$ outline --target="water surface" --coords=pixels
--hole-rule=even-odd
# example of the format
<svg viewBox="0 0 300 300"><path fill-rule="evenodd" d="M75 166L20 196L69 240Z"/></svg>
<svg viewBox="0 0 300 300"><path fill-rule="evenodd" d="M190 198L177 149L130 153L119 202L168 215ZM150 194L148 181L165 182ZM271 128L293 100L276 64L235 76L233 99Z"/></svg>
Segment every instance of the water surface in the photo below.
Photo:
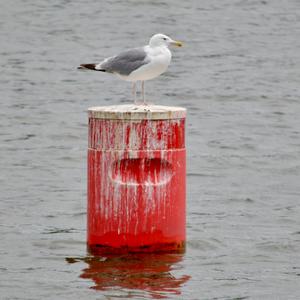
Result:
<svg viewBox="0 0 300 300"><path fill-rule="evenodd" d="M1 191L0 214L1 237L0 250L0 281L1 299L187 299L299 299L300 254L300 101L300 2L296 0L278 0L250 1L245 0L169 1L94 1L50 1L16 0L0 2L1 105L0 116L0 181ZM183 106L188 109L187 130L188 169L187 180L187 228L188 238L186 255L92 258L86 252L86 181L87 107L131 102L130 85L107 74L76 71L77 64L98 61L121 50L145 44L151 35L161 31L185 43L185 48L174 49L172 64L166 74L146 84L148 98L152 103Z"/></svg>

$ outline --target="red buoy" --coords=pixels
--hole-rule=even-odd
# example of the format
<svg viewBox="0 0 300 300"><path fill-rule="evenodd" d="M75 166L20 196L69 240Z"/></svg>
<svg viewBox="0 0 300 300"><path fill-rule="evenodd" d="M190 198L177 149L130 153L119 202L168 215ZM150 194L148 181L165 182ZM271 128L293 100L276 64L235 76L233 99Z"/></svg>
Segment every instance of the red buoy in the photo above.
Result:
<svg viewBox="0 0 300 300"><path fill-rule="evenodd" d="M185 140L185 122L186 110L180 107L150 106L118 105L119 106L94 107L89 109L88 190L88 221L87 242L89 251L94 254L109 253L144 252L183 252L185 248L185 209L186 163Z"/></svg>

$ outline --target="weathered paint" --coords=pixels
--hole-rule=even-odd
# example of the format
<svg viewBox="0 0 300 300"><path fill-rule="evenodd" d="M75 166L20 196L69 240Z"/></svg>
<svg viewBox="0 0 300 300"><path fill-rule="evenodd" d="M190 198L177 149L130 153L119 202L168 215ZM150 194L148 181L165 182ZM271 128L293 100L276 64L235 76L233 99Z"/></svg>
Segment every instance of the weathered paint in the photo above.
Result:
<svg viewBox="0 0 300 300"><path fill-rule="evenodd" d="M164 106L161 110L165 115L170 117L161 120L156 118L161 108L150 108L146 120L143 115L135 116L133 107L115 107L105 108L105 116L98 107L89 109L89 138L88 161L88 248L94 253L112 252L171 251L180 252L184 250L185 240L185 143L184 139L185 125L185 110L181 108L171 108L169 114Z"/></svg>
<svg viewBox="0 0 300 300"><path fill-rule="evenodd" d="M89 109L89 116L92 118L105 119L114 120L112 119L135 120L139 120L148 119L155 120L178 119L185 118L186 114L186 109L181 107L166 106L154 105L127 105L117 105L97 107L93 107Z"/></svg>

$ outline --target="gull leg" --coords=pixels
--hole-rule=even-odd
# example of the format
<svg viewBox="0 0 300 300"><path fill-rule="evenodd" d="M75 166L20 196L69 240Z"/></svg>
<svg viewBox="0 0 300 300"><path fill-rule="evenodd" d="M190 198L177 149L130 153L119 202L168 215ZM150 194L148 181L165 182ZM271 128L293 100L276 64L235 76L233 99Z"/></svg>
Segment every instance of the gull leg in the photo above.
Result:
<svg viewBox="0 0 300 300"><path fill-rule="evenodd" d="M134 103L134 104L138 104L136 102L136 82L133 82L132 87L132 92Z"/></svg>
<svg viewBox="0 0 300 300"><path fill-rule="evenodd" d="M142 92L142 96L143 104L146 105L145 96L145 83L143 80L141 83Z"/></svg>

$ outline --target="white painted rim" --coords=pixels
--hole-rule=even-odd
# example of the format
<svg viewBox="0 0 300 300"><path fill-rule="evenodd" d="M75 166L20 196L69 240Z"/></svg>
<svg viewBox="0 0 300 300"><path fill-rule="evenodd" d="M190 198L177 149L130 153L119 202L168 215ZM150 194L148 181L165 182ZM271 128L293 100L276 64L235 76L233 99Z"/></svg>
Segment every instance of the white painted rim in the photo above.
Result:
<svg viewBox="0 0 300 300"><path fill-rule="evenodd" d="M119 120L142 120L146 119L151 120L177 119L186 118L186 109L182 107L165 106L153 105L132 105L118 105L106 106L92 107L88 108L88 113L90 118L102 119Z"/></svg>

